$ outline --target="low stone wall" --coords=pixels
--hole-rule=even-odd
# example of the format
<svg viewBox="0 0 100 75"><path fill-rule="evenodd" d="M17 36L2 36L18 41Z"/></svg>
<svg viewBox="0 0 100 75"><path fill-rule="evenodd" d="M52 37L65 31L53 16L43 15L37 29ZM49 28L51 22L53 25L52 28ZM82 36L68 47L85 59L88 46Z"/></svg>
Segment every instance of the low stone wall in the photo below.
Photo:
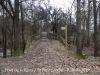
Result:
<svg viewBox="0 0 100 75"><path fill-rule="evenodd" d="M26 54L29 47L32 40L33 40L39 39L39 34L34 34L36 35L29 36L27 37L26 42L25 48L25 52Z"/></svg>
<svg viewBox="0 0 100 75"><path fill-rule="evenodd" d="M58 40L64 45L66 45L65 39L62 37L58 35L53 33L49 33L48 36L49 39L53 39Z"/></svg>

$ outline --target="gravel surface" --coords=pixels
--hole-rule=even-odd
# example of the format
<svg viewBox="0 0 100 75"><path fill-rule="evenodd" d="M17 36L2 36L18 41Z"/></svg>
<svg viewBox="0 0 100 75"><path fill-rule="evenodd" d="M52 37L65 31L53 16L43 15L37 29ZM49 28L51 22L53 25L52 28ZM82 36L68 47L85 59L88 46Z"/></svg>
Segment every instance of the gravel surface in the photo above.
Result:
<svg viewBox="0 0 100 75"><path fill-rule="evenodd" d="M86 59L79 59L75 57L71 56L69 56L69 55L65 49L65 48L59 41L55 40L41 39L42 40L32 41L32 43L30 45L29 49L27 54L19 56L20 57L5 58L7 59L0 58L0 75L100 75L100 62L91 61Z"/></svg>

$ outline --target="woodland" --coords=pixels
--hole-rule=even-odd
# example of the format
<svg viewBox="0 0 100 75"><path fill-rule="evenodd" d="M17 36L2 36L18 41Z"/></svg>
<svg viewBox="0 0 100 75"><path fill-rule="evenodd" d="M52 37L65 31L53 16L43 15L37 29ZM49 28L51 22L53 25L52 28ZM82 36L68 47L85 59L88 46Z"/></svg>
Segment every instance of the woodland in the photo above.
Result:
<svg viewBox="0 0 100 75"><path fill-rule="evenodd" d="M52 0L0 0L0 75L100 75L100 0L71 0L70 7L66 8L67 6L67 2L64 9L53 6L50 2ZM60 29L63 27L67 27L67 31Z"/></svg>
<svg viewBox="0 0 100 75"><path fill-rule="evenodd" d="M64 11L60 8L58 8L51 6L49 0L0 0L0 52L3 52L3 58L6 58L7 56L7 50L11 51L10 52L10 56L13 56L14 52L18 52L21 54L23 54L25 50L26 43L27 37L40 33L41 31L52 32L61 36L64 38L65 38L65 32L61 30L61 26L62 27L66 25L68 26L67 34L68 36L68 44L72 46L76 47L76 52L74 52L78 55L83 55L82 51L84 51L84 48L91 48L85 52L91 51L89 52L93 52L89 54L95 57L96 57L100 56L100 1L96 0L74 0L71 5L71 7L67 8L66 11Z"/></svg>

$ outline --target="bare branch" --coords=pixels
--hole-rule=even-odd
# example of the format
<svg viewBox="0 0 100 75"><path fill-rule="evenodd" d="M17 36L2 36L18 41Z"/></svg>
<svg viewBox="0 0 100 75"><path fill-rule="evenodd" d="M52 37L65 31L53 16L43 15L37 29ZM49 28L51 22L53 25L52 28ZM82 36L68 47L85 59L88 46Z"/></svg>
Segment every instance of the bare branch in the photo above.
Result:
<svg viewBox="0 0 100 75"><path fill-rule="evenodd" d="M14 15L14 11L10 0L8 0L9 5L12 12Z"/></svg>
<svg viewBox="0 0 100 75"><path fill-rule="evenodd" d="M6 10L12 19L13 19L13 15L11 13L7 8L2 2L1 0L0 2L0 6L1 4L2 8Z"/></svg>

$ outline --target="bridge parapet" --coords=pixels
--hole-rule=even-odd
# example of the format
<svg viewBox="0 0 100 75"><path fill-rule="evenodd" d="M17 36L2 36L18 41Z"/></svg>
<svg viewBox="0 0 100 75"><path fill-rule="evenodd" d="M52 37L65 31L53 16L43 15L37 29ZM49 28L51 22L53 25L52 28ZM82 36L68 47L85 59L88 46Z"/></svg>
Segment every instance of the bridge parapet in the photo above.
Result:
<svg viewBox="0 0 100 75"><path fill-rule="evenodd" d="M51 39L59 40L63 45L66 45L65 40L65 39L57 34L52 33L48 33L48 38Z"/></svg>
<svg viewBox="0 0 100 75"><path fill-rule="evenodd" d="M23 53L27 53L28 47L29 49L30 44L32 41L33 40L39 39L39 34L34 34L36 35L28 36L27 38L25 44L26 42L25 47L25 52Z"/></svg>

